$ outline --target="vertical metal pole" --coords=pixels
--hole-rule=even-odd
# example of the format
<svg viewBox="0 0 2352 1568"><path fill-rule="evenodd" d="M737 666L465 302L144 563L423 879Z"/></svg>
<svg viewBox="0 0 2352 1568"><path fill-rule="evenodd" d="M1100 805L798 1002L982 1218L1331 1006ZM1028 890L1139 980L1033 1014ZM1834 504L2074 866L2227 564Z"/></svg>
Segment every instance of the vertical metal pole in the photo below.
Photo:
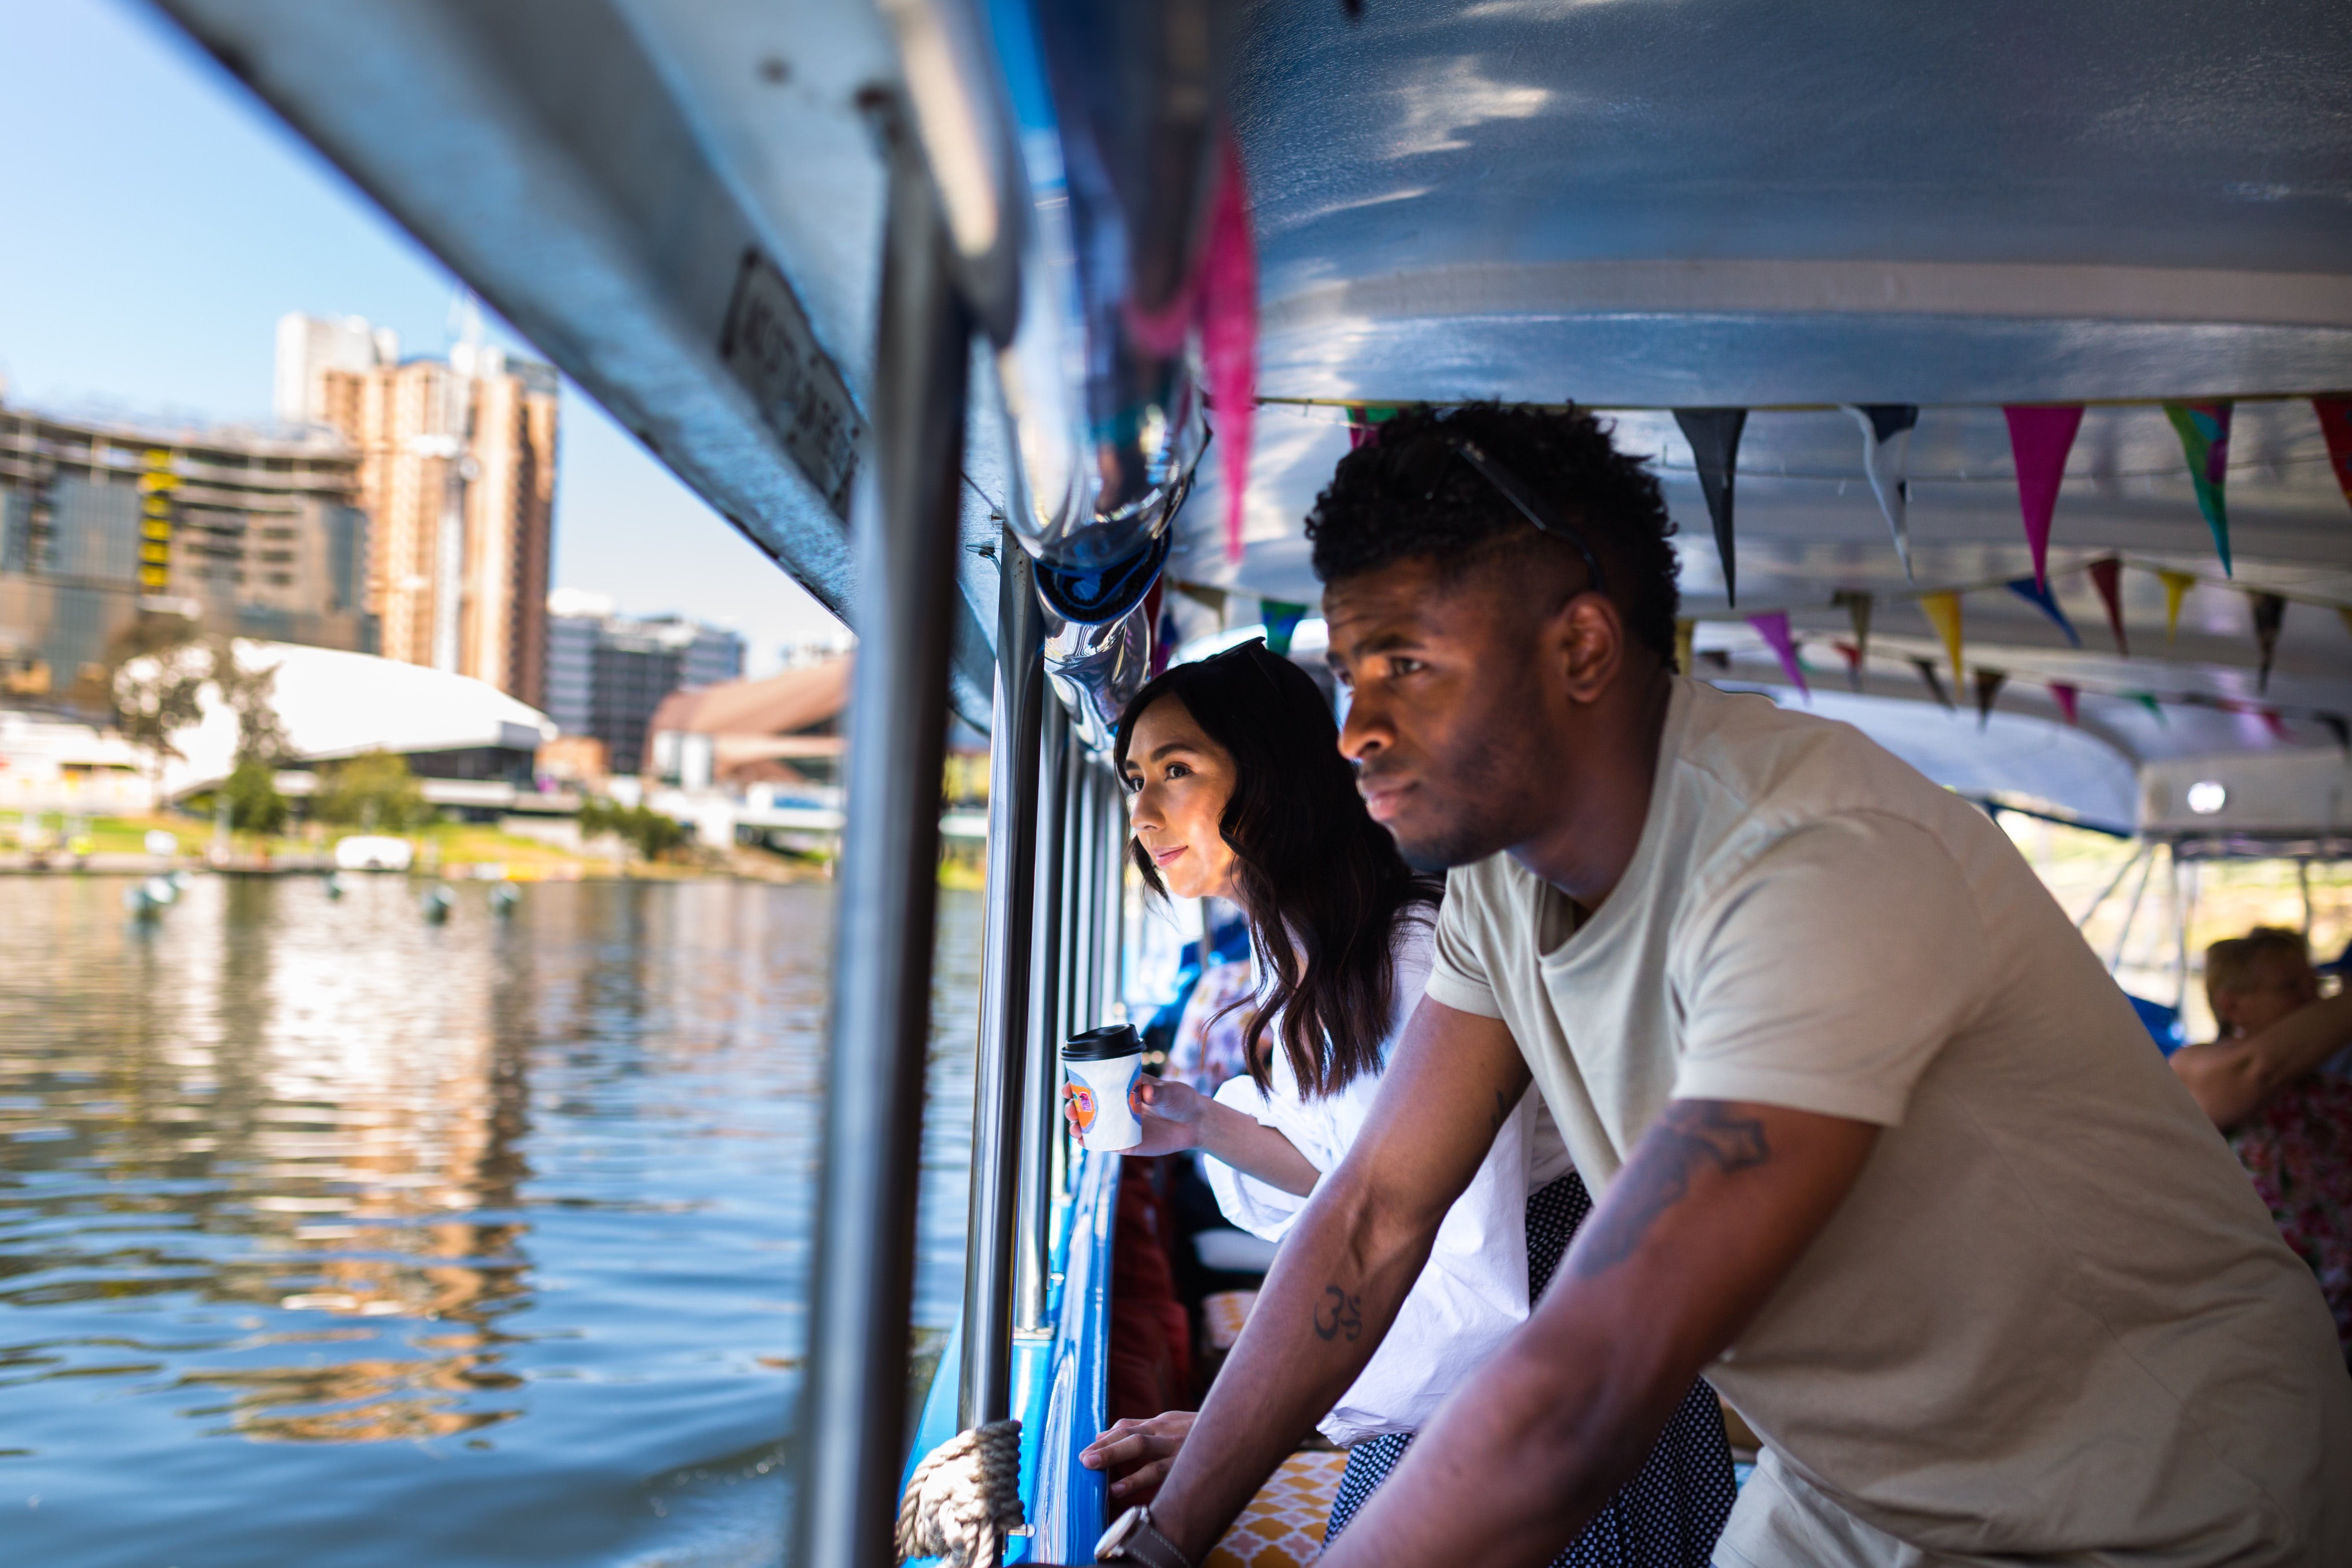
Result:
<svg viewBox="0 0 2352 1568"><path fill-rule="evenodd" d="M1051 1177L1059 1123L1059 1047L1060 934L1066 906L1063 819L1067 752L1071 746L1067 714L1049 688L1040 701L1040 782L1035 831L1036 876L1029 1019L1032 1045L1023 1116L1014 1263L1014 1331L1034 1334L1045 1331L1053 1220Z"/></svg>
<svg viewBox="0 0 2352 1568"><path fill-rule="evenodd" d="M1108 946L1105 1007L1124 1004L1124 978L1127 875L1128 870L1126 792L1123 783L1113 775L1109 784L1103 828L1108 847L1106 889L1109 903L1106 939Z"/></svg>
<svg viewBox="0 0 2352 1568"><path fill-rule="evenodd" d="M892 155L872 405L874 431L853 517L860 644L856 663L829 1037L829 1066L801 1453L798 1563L804 1568L886 1568L891 1563L908 1400L908 1333L938 870L940 802L971 328L948 280L946 237L933 192L916 155L902 145Z"/></svg>
<svg viewBox="0 0 2352 1568"><path fill-rule="evenodd" d="M1074 909L1075 936L1072 962L1072 1032L1093 1027L1099 1022L1094 1007L1097 954L1093 934L1099 905L1097 838L1094 829L1099 766L1090 755L1080 755L1071 823L1076 897Z"/></svg>
<svg viewBox="0 0 2352 1568"><path fill-rule="evenodd" d="M1030 559L1008 530L999 540L998 668L991 755L987 891L980 1027L976 1062L959 1411L964 1430L1010 1415L1014 1257L1030 1039L1030 1005L1043 676L1040 654L1042 626Z"/></svg>
<svg viewBox="0 0 2352 1568"><path fill-rule="evenodd" d="M1085 962L1085 904L1088 893L1084 850L1084 787L1087 760L1085 745L1074 736L1069 748L1064 817L1066 884L1066 916L1062 946L1062 1030L1070 1035L1086 1026L1078 1016Z"/></svg>

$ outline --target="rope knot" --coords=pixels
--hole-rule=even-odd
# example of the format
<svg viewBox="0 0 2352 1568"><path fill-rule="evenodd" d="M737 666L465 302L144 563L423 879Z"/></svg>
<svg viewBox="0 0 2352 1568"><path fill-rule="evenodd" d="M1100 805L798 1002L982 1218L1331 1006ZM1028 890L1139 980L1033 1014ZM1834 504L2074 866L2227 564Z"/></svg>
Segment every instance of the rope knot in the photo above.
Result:
<svg viewBox="0 0 2352 1568"><path fill-rule="evenodd" d="M1020 1422L1007 1418L961 1433L921 1460L910 1479L898 1515L896 1543L899 1563L920 1557L940 1557L949 1568L995 1568L1003 1534L1024 1521L1020 1491Z"/></svg>

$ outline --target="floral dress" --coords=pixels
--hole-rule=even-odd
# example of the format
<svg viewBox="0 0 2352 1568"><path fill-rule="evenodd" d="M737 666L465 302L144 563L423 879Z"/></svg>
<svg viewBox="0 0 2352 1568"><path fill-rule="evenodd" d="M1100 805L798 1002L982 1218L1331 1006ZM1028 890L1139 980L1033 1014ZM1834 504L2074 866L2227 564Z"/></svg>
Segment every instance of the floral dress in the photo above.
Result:
<svg viewBox="0 0 2352 1568"><path fill-rule="evenodd" d="M2313 1268L2333 1316L2347 1359L2352 1359L2352 1080L2325 1070L2311 1073L2279 1093L2233 1131L2230 1141L2291 1247Z"/></svg>

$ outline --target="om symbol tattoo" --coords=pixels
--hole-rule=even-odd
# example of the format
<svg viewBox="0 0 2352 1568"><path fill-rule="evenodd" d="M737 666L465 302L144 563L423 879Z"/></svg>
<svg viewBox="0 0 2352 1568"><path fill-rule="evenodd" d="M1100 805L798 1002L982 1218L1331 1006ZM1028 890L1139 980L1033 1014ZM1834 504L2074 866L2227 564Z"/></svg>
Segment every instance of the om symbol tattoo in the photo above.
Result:
<svg viewBox="0 0 2352 1568"><path fill-rule="evenodd" d="M1360 1338L1362 1326L1360 1295L1347 1293L1336 1285L1328 1285L1325 1292L1327 1300L1316 1309L1314 1325L1318 1337L1328 1342L1342 1336L1351 1343Z"/></svg>

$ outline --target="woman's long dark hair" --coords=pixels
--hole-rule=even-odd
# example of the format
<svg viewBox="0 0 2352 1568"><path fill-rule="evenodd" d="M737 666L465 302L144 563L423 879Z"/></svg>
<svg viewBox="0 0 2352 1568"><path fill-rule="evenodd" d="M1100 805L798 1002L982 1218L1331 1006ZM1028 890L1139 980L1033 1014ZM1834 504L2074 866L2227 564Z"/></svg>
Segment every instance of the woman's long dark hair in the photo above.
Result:
<svg viewBox="0 0 2352 1568"><path fill-rule="evenodd" d="M1430 920L1443 884L1414 874L1361 803L1327 698L1305 671L1255 640L1212 658L1172 668L1142 688L1124 710L1117 731L1116 761L1123 775L1135 724L1154 701L1174 697L1234 762L1236 777L1219 826L1236 859L1234 881L1255 944L1273 983L1244 1026L1245 1058L1261 1089L1270 1085L1262 1041L1278 1017L1280 1042L1303 1093L1327 1096L1381 1066L1381 1048L1390 1031L1394 994L1393 935L1401 920ZM1151 858L1132 839L1129 850L1148 887L1167 895Z"/></svg>

